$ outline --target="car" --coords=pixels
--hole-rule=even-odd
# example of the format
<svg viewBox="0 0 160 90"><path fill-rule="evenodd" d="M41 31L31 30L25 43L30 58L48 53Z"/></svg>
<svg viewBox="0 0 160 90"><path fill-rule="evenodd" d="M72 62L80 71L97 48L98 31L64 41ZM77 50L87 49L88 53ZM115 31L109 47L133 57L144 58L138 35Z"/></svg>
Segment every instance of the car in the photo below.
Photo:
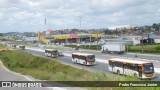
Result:
<svg viewBox="0 0 160 90"><path fill-rule="evenodd" d="M65 55L61 52L57 52L58 56L63 56Z"/></svg>

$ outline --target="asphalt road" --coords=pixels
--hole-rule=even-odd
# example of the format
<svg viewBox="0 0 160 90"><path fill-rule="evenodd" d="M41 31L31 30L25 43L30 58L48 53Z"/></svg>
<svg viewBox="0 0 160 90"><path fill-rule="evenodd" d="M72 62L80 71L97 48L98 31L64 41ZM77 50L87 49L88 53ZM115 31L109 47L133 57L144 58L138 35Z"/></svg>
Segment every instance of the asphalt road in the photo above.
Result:
<svg viewBox="0 0 160 90"><path fill-rule="evenodd" d="M125 58L134 58L135 57L135 53L128 53L120 55L121 54L111 54L101 53L100 51L88 50L82 50L82 52L88 53L92 53L96 55L96 57L102 59L106 59L118 57ZM156 68L160 68L160 55L146 54L136 54L139 56L136 58L141 59L143 59L141 60L145 59L149 61L153 62L153 63ZM52 47L52 48L56 47L57 48L61 48L65 49L61 52L73 53L74 52L78 52L72 48L68 47L64 47L59 45L60 46L54 46L56 45L50 47Z"/></svg>
<svg viewBox="0 0 160 90"><path fill-rule="evenodd" d="M150 61L153 62L153 63L156 68L160 68L160 56L156 55L157 56L153 55L146 55L138 54L138 56L139 57L135 58L135 55L133 54L121 54L123 55L117 54L108 54L99 52L87 51L83 51L81 52L91 53L95 54L97 58L104 59L115 58L116 57L125 58L129 58L138 59L146 61Z"/></svg>
<svg viewBox="0 0 160 90"><path fill-rule="evenodd" d="M67 63L71 65L85 69L86 69L99 72L104 72L108 74L109 74L113 75L112 74L110 71L109 73L108 66L106 63L96 62L96 64L92 66L88 66L77 64L72 62L71 57L67 56L63 56L65 57L57 57L56 59L63 62ZM108 56L104 54L104 55L100 53L96 52L91 52L94 53L95 54L97 58L108 59L112 57L114 57L109 55L110 56ZM35 54L36 55L45 56L44 53L44 52L37 51L33 50L26 49L25 51L29 53ZM160 74L156 73L156 76L151 80L156 81L160 81ZM72 51L65 51L65 54L67 52L68 53L72 53ZM91 51L84 51L86 52L90 52Z"/></svg>

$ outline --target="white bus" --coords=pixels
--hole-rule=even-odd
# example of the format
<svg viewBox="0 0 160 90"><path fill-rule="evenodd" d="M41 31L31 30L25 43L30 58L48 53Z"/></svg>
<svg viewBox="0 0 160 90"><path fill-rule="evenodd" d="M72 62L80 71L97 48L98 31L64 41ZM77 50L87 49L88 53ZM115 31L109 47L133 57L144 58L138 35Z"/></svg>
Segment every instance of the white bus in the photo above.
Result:
<svg viewBox="0 0 160 90"><path fill-rule="evenodd" d="M45 52L45 56L52 57L57 57L58 55L58 51L56 50L50 49L46 49Z"/></svg>
<svg viewBox="0 0 160 90"><path fill-rule="evenodd" d="M154 66L152 62L144 61L135 60L125 59L115 58L113 58L109 60L109 66L108 64L109 70L109 71L119 74L127 75L132 76L134 76L142 79L149 78L149 79L154 77L155 73L154 75Z"/></svg>
<svg viewBox="0 0 160 90"><path fill-rule="evenodd" d="M93 54L79 53L72 53L72 62L73 62L86 65L94 65L96 63L95 60L95 55Z"/></svg>

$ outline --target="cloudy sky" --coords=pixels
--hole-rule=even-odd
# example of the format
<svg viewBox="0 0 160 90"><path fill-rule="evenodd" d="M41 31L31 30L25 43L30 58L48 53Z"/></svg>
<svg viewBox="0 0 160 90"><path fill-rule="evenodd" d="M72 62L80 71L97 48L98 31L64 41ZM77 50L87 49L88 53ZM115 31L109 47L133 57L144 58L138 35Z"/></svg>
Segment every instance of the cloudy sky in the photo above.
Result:
<svg viewBox="0 0 160 90"><path fill-rule="evenodd" d="M76 28L80 29L80 21L81 23L81 28L84 29L90 29L95 28L93 29L102 28L111 28L120 26L131 25L135 26L136 25L149 25L153 23L157 23L160 22L160 1L158 0L0 0L0 33L3 32L32 32L43 31L49 28L53 29L53 30L70 28L68 29ZM45 23L45 17L46 19L46 26Z"/></svg>

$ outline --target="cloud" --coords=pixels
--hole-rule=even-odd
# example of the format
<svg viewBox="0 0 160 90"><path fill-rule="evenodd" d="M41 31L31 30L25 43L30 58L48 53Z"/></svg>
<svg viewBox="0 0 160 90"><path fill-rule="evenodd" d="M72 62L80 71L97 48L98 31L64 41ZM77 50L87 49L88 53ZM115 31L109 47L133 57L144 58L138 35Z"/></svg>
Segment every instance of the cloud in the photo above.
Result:
<svg viewBox="0 0 160 90"><path fill-rule="evenodd" d="M42 31L46 29L44 28L51 28L54 30L58 29L73 28L79 28L80 26L80 18L81 16L82 29L93 28L104 28L120 26L131 25L142 25L151 24L160 20L159 18L160 14L160 4L158 0L77 0L25 0L0 0L0 18L1 32L7 32L16 30L21 32L26 31L33 31L33 28L37 30L34 31ZM44 25L44 19L47 18L47 26Z"/></svg>

